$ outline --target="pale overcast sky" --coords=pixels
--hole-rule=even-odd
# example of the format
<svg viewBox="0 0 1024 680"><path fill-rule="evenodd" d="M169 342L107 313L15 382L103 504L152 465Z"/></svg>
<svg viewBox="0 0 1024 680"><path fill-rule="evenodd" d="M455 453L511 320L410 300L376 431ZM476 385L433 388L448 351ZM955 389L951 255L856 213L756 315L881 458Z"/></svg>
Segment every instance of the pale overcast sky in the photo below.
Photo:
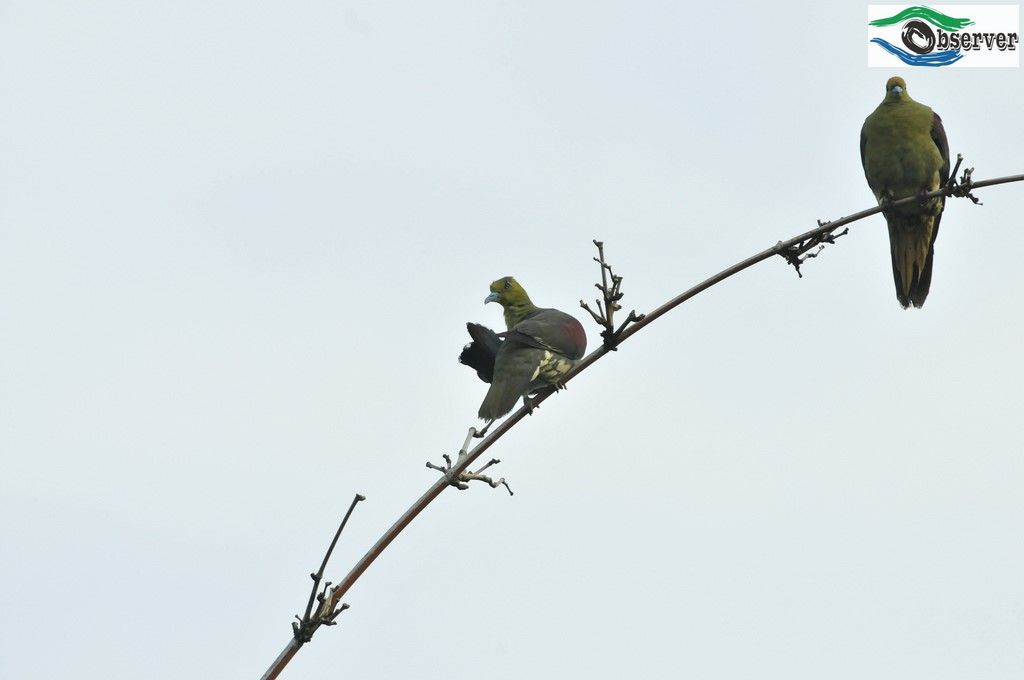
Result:
<svg viewBox="0 0 1024 680"><path fill-rule="evenodd" d="M775 242L873 203L860 166L857 135L894 72L943 117L950 144L982 178L1024 172L1024 76L1020 69L867 69L865 3L217 2L32 2L0 4L0 610L0 676L7 678L259 678L290 637L289 619L304 607L309 578L354 492L365 494L327 576L336 580L436 477L423 463L457 449L486 389L457 359L469 320L500 326L500 308L481 304L491 279L513 273L537 302L583 316L577 300L594 295L593 237L604 240L631 307L646 312L697 281ZM651 326L574 382L494 447L516 496L483 487L444 493L349 592L339 627L321 630L283 678L713 678L991 680L1024 678L1024 468L1022 183L980 191L983 207L952 200L941 223L931 293L923 311L903 311L895 300L884 220L876 215L804 268L803 280L777 258L729 280Z"/></svg>

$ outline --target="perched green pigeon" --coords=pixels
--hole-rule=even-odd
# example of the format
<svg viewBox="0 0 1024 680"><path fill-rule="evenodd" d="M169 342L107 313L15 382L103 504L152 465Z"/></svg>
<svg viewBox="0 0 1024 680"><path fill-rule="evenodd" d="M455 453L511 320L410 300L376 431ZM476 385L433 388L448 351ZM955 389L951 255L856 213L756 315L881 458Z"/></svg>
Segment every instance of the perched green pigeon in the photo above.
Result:
<svg viewBox="0 0 1024 680"><path fill-rule="evenodd" d="M497 302L503 307L507 332L499 334L478 324L468 323L467 328L473 341L464 347L459 360L477 371L479 378L491 384L478 412L480 419L492 421L511 411L520 397L529 408L528 395L544 387L559 385L562 378L586 352L586 334L578 319L558 310L539 308L532 303L526 292L513 277L504 277L493 282L484 303Z"/></svg>
<svg viewBox="0 0 1024 680"><path fill-rule="evenodd" d="M892 77L887 81L885 99L865 121L861 130L860 145L862 163L867 181L880 205L887 201L936 190L947 182L950 168L947 138L940 117L930 108L911 99L902 77ZM920 309L928 295L932 273L934 247L944 206L944 197L938 197L883 211L889 230L892 265L897 298L904 309L911 305Z"/></svg>

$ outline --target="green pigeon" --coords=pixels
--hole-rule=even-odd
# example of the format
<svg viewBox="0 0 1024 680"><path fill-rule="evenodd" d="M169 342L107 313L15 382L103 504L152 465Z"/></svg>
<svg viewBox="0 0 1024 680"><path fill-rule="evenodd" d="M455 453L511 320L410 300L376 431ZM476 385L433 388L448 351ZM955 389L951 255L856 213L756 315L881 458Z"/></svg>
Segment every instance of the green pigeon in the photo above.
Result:
<svg viewBox="0 0 1024 680"><path fill-rule="evenodd" d="M584 354L586 349L586 334L578 319L556 309L539 308L532 303L525 290L513 277L507 276L494 281L484 303L497 302L503 307L507 331L500 334L478 324L466 324L473 342L464 347L458 360L477 371L479 378L491 384L478 412L480 419L492 421L510 412L521 397L530 409L529 395L545 387L560 386L561 380Z"/></svg>
<svg viewBox="0 0 1024 680"><path fill-rule="evenodd" d="M886 83L884 100L866 119L861 130L860 145L862 163L867 181L880 205L892 200L936 190L947 183L950 169L948 143L941 119L932 109L911 99L904 78L892 77ZM902 306L921 308L928 294L931 280L935 243L944 206L944 197L940 196L885 210L884 215L888 225L893 273L897 298Z"/></svg>

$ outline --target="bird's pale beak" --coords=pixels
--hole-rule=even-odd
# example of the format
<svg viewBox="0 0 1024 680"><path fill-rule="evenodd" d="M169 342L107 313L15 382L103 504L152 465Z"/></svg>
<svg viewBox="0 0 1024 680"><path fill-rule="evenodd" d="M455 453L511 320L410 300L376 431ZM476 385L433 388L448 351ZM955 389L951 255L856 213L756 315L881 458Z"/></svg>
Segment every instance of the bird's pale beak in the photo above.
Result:
<svg viewBox="0 0 1024 680"><path fill-rule="evenodd" d="M903 92L903 88L899 85L895 85L892 89L893 92L897 95L902 93Z"/></svg>
<svg viewBox="0 0 1024 680"><path fill-rule="evenodd" d="M498 293L491 292L484 300L484 304L492 302L499 302L499 297Z"/></svg>

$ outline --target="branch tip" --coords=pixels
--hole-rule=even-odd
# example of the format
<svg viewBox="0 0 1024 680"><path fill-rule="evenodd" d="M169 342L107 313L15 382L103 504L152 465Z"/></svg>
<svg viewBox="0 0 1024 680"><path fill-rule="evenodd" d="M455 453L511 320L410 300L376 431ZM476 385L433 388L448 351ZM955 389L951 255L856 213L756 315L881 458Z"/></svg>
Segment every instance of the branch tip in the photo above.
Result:
<svg viewBox="0 0 1024 680"><path fill-rule="evenodd" d="M338 589L333 587L329 596L327 592L333 582L323 580L324 571L336 545L356 505L366 497L361 494L356 494L353 499L336 532L326 552L318 571L310 574L313 584L303 617L295 616L299 623L292 623L293 637L300 645L310 641L316 630L322 625L330 625L333 618L331 612L336 602L334 596ZM314 614L313 610L313 602L319 602L320 606ZM323 589L319 588L323 582Z"/></svg>
<svg viewBox="0 0 1024 680"><path fill-rule="evenodd" d="M635 311L631 311L625 322L616 328L614 317L615 313L624 309L618 302L625 296L621 291L621 286L624 276L615 274L611 265L606 262L603 247L603 242L592 240L598 249L598 257L591 258L600 265L601 281L593 285L602 293L602 299L595 300L596 313L588 304L581 300L580 305L602 329L601 334L603 341L603 346L610 351L615 351L623 333L629 324L642 319L643 315L636 316Z"/></svg>

